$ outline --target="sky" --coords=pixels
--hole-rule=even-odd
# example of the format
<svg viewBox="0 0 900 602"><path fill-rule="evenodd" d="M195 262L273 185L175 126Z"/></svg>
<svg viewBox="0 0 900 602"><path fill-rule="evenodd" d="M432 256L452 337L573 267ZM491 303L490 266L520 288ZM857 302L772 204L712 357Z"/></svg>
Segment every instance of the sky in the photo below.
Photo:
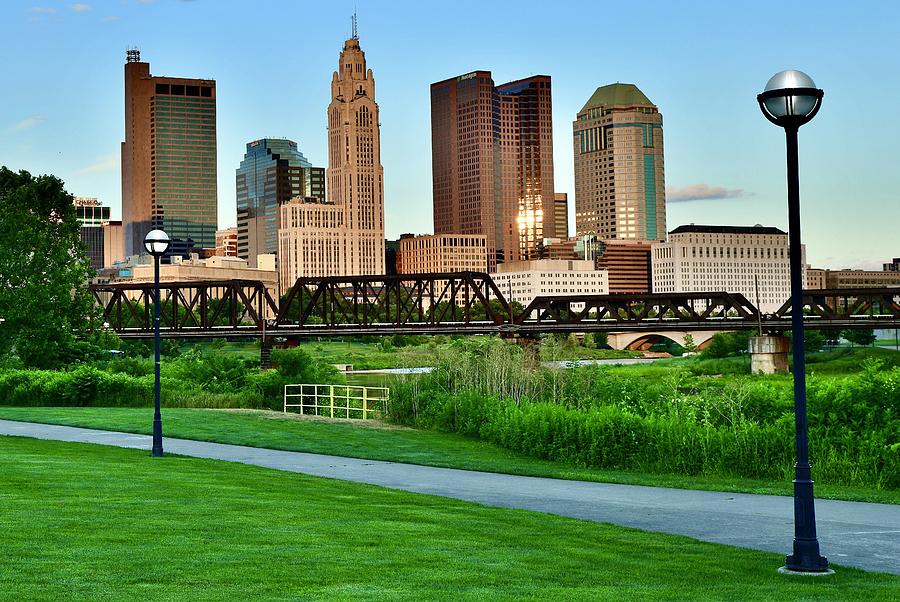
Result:
<svg viewBox="0 0 900 602"><path fill-rule="evenodd" d="M772 74L790 67L806 71L825 92L822 110L800 133L802 227L808 262L819 268L876 268L900 254L900 167L898 159L900 88L900 2L863 1L852 5L827 0L782 2L603 2L472 1L280 0L87 0L83 2L2 0L0 10L0 166L60 176L75 196L96 196L120 216L121 194L119 147L124 135L124 65L126 48L138 47L154 75L213 78L217 81L219 228L235 225L235 171L249 142L266 136L291 138L314 165L327 166L326 108L330 100L330 81L356 9L360 42L375 77L381 124L381 150L385 176L386 235L432 232L429 84L478 69L491 70L497 84L541 73L552 76L555 188L570 195L570 222L574 224L572 120L598 86L616 82L635 83L663 113L668 230L683 224L764 225L787 229L784 134L761 115L755 98Z"/></svg>

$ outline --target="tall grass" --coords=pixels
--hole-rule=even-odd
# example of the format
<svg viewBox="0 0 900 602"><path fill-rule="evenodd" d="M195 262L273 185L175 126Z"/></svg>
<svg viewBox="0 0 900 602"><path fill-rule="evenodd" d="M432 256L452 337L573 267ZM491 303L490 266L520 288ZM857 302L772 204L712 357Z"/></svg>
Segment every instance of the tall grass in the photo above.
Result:
<svg viewBox="0 0 900 602"><path fill-rule="evenodd" d="M522 349L487 341L442 359L434 373L395 382L387 409L389 418L400 423L461 433L495 443L521 453L587 467L642 470L650 472L789 480L794 460L794 435L791 378L784 376L764 377L745 375L712 377L692 372L688 364L625 370L598 366L556 371L531 365ZM900 369L885 370L879 362L870 362L857 375L810 377L808 395L811 449L816 477L831 483L888 488L900 488Z"/></svg>

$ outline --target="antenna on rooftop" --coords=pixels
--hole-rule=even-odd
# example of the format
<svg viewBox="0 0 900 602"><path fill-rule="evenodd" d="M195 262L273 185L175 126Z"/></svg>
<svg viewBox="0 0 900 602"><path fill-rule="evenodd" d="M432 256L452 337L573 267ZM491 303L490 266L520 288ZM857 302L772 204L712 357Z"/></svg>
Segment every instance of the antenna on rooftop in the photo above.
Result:
<svg viewBox="0 0 900 602"><path fill-rule="evenodd" d="M136 47L131 47L126 49L126 59L128 63L135 62L140 62L140 50Z"/></svg>
<svg viewBox="0 0 900 602"><path fill-rule="evenodd" d="M358 39L357 17L356 10L354 10L354 14L352 16L352 39Z"/></svg>

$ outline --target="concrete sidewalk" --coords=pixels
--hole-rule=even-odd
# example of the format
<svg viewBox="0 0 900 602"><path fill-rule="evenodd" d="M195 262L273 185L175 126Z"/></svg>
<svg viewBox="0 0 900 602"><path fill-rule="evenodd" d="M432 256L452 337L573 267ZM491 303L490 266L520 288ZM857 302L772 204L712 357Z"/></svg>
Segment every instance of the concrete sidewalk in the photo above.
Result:
<svg viewBox="0 0 900 602"><path fill-rule="evenodd" d="M176 439L164 439L166 453L235 462L470 501L497 507L525 509L646 530L687 536L700 540L780 553L790 551L793 529L792 498L786 497L660 488L528 477L367 460ZM817 499L816 506L821 551L831 562L870 570L900 574L900 506ZM70 427L0 420L0 434L150 450L150 436Z"/></svg>

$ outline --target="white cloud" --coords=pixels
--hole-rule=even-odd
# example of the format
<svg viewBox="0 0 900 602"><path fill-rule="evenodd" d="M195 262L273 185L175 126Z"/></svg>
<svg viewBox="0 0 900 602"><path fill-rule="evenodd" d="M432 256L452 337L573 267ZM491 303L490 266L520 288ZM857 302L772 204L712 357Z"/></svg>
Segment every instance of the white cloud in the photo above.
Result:
<svg viewBox="0 0 900 602"><path fill-rule="evenodd" d="M91 6L87 4L81 3L76 3L72 5L72 10L79 13L83 12L87 12L91 10Z"/></svg>
<svg viewBox="0 0 900 602"><path fill-rule="evenodd" d="M30 129L45 122L46 118L42 116L36 115L34 116L30 116L22 120L15 125L13 129L16 131L22 131Z"/></svg>
<svg viewBox="0 0 900 602"><path fill-rule="evenodd" d="M118 153L113 153L99 158L95 162L76 171L74 174L80 176L95 173L103 173L113 171L120 167L120 161Z"/></svg>
<svg viewBox="0 0 900 602"><path fill-rule="evenodd" d="M702 183L681 187L666 187L666 198L667 202L686 202L700 200L718 200L744 197L751 196L742 189L728 189L718 186L710 186Z"/></svg>
<svg viewBox="0 0 900 602"><path fill-rule="evenodd" d="M107 15L109 16L104 16L101 20L104 22L111 22L119 20L121 18L120 16L112 15Z"/></svg>
<svg viewBox="0 0 900 602"><path fill-rule="evenodd" d="M33 7L30 12L41 14L52 14L57 12L57 8L47 7Z"/></svg>

